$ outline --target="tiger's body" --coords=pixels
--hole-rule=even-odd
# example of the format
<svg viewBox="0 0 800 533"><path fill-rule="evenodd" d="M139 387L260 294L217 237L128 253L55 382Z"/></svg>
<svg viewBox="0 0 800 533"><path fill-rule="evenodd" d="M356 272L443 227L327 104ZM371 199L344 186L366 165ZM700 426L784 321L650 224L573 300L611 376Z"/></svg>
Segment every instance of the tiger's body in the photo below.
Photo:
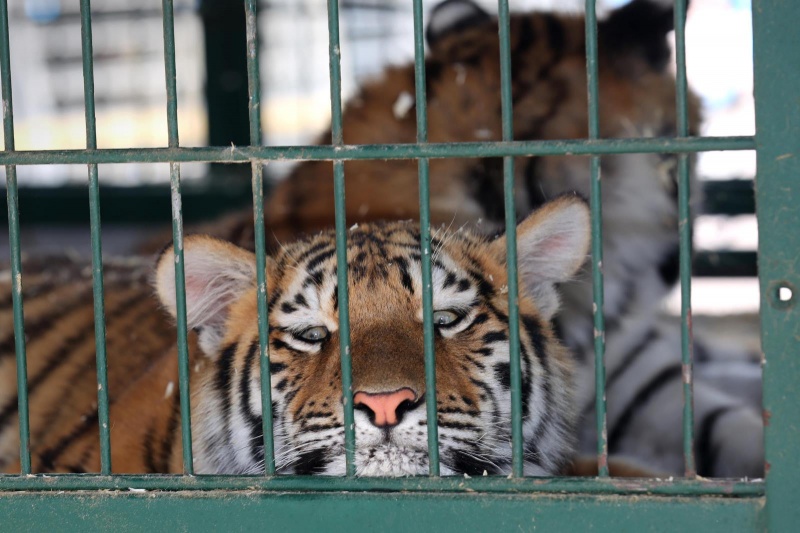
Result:
<svg viewBox="0 0 800 533"><path fill-rule="evenodd" d="M72 472L99 471L97 389L91 269L85 262L67 257L48 257L42 260L28 260L23 265L23 289L27 359L32 464L35 472ZM108 385L112 400L111 434L115 462L123 472L180 471L180 453L172 456L172 443L178 428L175 331L152 293L149 281L153 261L149 258L106 263L104 267L107 346L109 366ZM19 471L19 443L11 288L10 279L0 282L2 302L0 313L0 470ZM143 389L155 388L159 393L140 394Z"/></svg>
<svg viewBox="0 0 800 533"><path fill-rule="evenodd" d="M660 320L660 303L678 276L678 226L676 158L673 154L618 154L601 158L606 325L610 451L678 475L684 470L679 424L682 406L678 329ZM676 135L675 81L667 66L670 55L666 34L674 27L671 2L637 0L617 10L598 25L600 138L658 137ZM499 141L501 136L497 21L467 0L448 0L435 9L429 21L426 72L429 141L434 142ZM584 22L581 17L535 13L512 15L510 29L515 140L546 140L586 138L588 121ZM706 439L697 450L702 475L761 475L763 471L762 427L759 408L737 397L738 387L726 387L725 379L704 385L702 367L695 385L696 433ZM430 159L431 219L434 225L469 226L490 234L503 224L502 160L497 158ZM417 139L414 106L397 106L415 95L413 65L387 68L380 78L364 85L343 111L343 131L346 144L413 143ZM417 165L415 161L345 161L347 223L419 217ZM302 233L312 233L334 225L333 177L330 162L302 162L275 189L267 207L267 235L273 246ZM564 303L555 325L560 336L576 355L578 392L582 415L580 447L586 454L595 450L594 397L594 361L591 274L588 265L575 280L561 287ZM589 158L574 156L515 158L516 211L523 215L559 193L576 190L589 195ZM243 212L203 228L250 249L253 245L253 214ZM697 134L699 103L690 93L689 104L690 134ZM758 386L761 369L752 364L746 379ZM698 201L698 192L692 181L693 201ZM319 140L329 142L328 131Z"/></svg>
<svg viewBox="0 0 800 533"><path fill-rule="evenodd" d="M363 225L348 232L348 264L357 466L358 475L407 475L428 473L422 324L419 228L412 222ZM504 238L491 239L462 230L434 236L432 257L439 436L443 474L501 474L511 472L508 315ZM184 239L187 318L189 327L194 465L196 473L258 473L265 469L261 415L255 256L251 253L211 237L195 236ZM269 344L278 473L344 474L343 414L340 375L335 237L329 231L287 245L268 259ZM112 463L114 472L181 472L181 438L174 326L162 307L175 316L174 263L171 249L162 254L154 273L140 260L106 265L106 305ZM69 260L50 259L23 267L33 472L91 472L100 469L90 269ZM576 408L572 401L572 359L555 335L549 320L559 307L555 285L579 269L588 247L588 208L575 196L554 200L523 221L518 228L518 252L531 268L520 270L521 358L526 474L539 476L563 472L574 453ZM18 471L17 403L10 281L2 281L0 376L0 469ZM147 280L153 280L159 300L153 297Z"/></svg>

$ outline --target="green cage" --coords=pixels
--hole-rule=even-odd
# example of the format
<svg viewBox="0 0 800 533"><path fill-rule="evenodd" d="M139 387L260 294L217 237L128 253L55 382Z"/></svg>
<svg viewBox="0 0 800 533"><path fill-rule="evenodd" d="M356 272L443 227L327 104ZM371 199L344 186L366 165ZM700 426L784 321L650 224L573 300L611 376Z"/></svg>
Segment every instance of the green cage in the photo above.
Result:
<svg viewBox="0 0 800 533"><path fill-rule="evenodd" d="M794 490L800 489L800 463L794 454L800 446L800 412L794 403L800 376L800 312L796 304L800 278L800 198L798 192L800 129L800 57L800 3L784 0L753 0L756 112L756 136L689 138L684 25L687 1L675 0L678 132L676 138L599 139L595 1L586 0L586 17L589 138L566 141L517 141L513 140L508 0L499 0L503 141L448 144L428 143L422 1L413 1L415 60L417 143L405 145L347 145L343 144L338 0L328 0L328 15L332 133L330 146L262 146L256 0L245 0L250 137L247 146L180 147L178 129L173 1L162 0L169 143L163 148L97 149L90 1L80 0L86 132L86 150L15 151L7 1L0 0L0 55L5 143L0 162L6 168L8 213L20 413L21 475L0 475L0 506L3 530L58 529L188 530L257 529L439 530L443 531L508 529L619 530L793 531L800 518L800 509L793 501ZM436 423L428 432L430 476L413 478L359 478L354 475L354 439L346 268L339 270L340 350L344 397L347 476L339 478L275 476L267 342L263 163L278 160L326 160L334 167L337 261L345 264L347 228L344 216L344 161L360 159L416 159L419 169L421 224L426 383L428 390L435 390L431 280L431 250L428 161L446 157L502 157L504 162L505 219L508 244L513 456L512 476L468 479L439 476ZM606 465L604 345L600 156L619 153L679 153L680 258L685 476L679 479L625 480L609 477ZM599 477L593 478L531 478L522 476L522 424L513 168L514 156L577 154L591 156L592 267L593 271ZM706 480L696 476L693 453L691 281L691 221L689 209L689 154L706 150L757 150L756 206L759 226L758 275L760 280L767 480ZM189 401L189 378L182 243L183 233L180 164L190 162L232 163L250 166L258 267L258 298L264 441L267 467L264 476L195 476L193 470ZM112 475L108 419L98 163L169 162L175 268L184 475ZM97 475L30 475L26 359L23 317L17 166L46 164L88 165L93 269L101 470ZM436 420L436 394L427 394L428 420Z"/></svg>

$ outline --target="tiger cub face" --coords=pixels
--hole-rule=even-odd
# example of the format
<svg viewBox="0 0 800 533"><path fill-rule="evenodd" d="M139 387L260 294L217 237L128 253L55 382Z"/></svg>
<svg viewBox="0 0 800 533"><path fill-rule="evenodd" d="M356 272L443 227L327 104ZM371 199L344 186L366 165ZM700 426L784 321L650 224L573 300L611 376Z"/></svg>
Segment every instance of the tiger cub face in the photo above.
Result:
<svg viewBox="0 0 800 533"><path fill-rule="evenodd" d="M419 226L409 221L354 226L347 233L349 307L356 444L356 465L358 476L395 476L428 474L426 394L423 352L421 255ZM490 239L457 230L436 232L432 241L435 374L442 474L497 474L511 472L508 299L505 238ZM337 268L334 232L328 231L288 245L268 260L269 344L277 469L279 473L344 475L345 471ZM207 473L257 473L263 471L255 257L250 252L211 238L197 236L184 241L187 316L189 327L198 331L199 345L211 361L192 384L196 472ZM556 473L569 461L573 446L575 413L571 403L571 361L551 330L550 321L559 304L554 284L570 278L588 254L589 216L585 202L574 196L563 196L535 212L518 225L522 386L526 474L545 475ZM159 260L155 283L161 302L175 314L173 253L169 250Z"/></svg>

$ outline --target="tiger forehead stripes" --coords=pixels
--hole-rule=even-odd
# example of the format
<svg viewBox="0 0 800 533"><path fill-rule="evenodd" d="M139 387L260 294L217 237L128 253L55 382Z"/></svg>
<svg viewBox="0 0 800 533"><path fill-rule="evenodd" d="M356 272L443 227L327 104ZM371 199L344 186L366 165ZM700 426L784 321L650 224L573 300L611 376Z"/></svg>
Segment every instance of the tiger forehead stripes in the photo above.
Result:
<svg viewBox="0 0 800 533"><path fill-rule="evenodd" d="M407 475L428 473L423 350L419 228L412 222L395 222L350 228L347 244L356 440L356 464L358 475ZM434 238L433 281L437 392L443 473L506 473L510 471L510 414L508 326L504 239L493 240L456 230ZM268 262L270 351L276 436L276 466L280 473L343 474L345 470L335 242L332 230L286 246ZM198 472L258 473L263 470L254 263L253 254L208 238L186 240L187 307L190 325L198 331L199 342L213 362L196 386L194 420ZM583 200L564 196L528 218L519 228L520 273L525 295L520 299L526 472L536 476L562 471L572 456L575 413L571 403L571 360L554 336L549 321L558 305L554 284L567 278L582 262L588 246L588 214ZM172 255L168 253L158 262L156 288L169 311L174 309Z"/></svg>

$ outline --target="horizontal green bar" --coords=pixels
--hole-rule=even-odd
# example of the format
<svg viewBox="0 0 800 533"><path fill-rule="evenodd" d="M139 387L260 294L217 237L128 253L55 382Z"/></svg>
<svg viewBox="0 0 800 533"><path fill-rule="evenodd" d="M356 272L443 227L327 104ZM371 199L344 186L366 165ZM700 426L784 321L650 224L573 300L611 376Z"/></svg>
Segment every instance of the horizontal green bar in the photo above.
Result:
<svg viewBox="0 0 800 533"><path fill-rule="evenodd" d="M277 146L141 148L88 150L51 150L0 152L0 165L79 164L96 164L144 162L220 162L224 163L247 162L255 160L351 160L461 157L465 158L552 155L596 155L630 153L688 153L708 151L755 150L755 140L750 136L725 137L649 138L634 139L514 141L455 143L357 145L331 146Z"/></svg>
<svg viewBox="0 0 800 533"><path fill-rule="evenodd" d="M108 476L63 474L26 476L0 475L0 491L31 490L55 490L60 491L89 490L243 490L328 492L332 491L475 492L600 494L707 495L747 497L764 495L764 484L758 481L724 480L719 479L702 481L678 479L671 480L616 478L515 478L492 476L470 478L458 477L354 478L319 476L221 476L131 475Z"/></svg>
<svg viewBox="0 0 800 533"><path fill-rule="evenodd" d="M62 494L22 493L0 499L0 514L3 518L3 529L9 531L312 531L345 531L349 533L381 531L435 532L499 531L610 531L618 532L693 531L728 533L763 531L763 499L689 498L661 498L641 497L626 499L560 495L532 497L528 495L432 494L407 494L400 498L394 494L369 493L295 494L261 493L174 493L148 494L103 492Z"/></svg>

